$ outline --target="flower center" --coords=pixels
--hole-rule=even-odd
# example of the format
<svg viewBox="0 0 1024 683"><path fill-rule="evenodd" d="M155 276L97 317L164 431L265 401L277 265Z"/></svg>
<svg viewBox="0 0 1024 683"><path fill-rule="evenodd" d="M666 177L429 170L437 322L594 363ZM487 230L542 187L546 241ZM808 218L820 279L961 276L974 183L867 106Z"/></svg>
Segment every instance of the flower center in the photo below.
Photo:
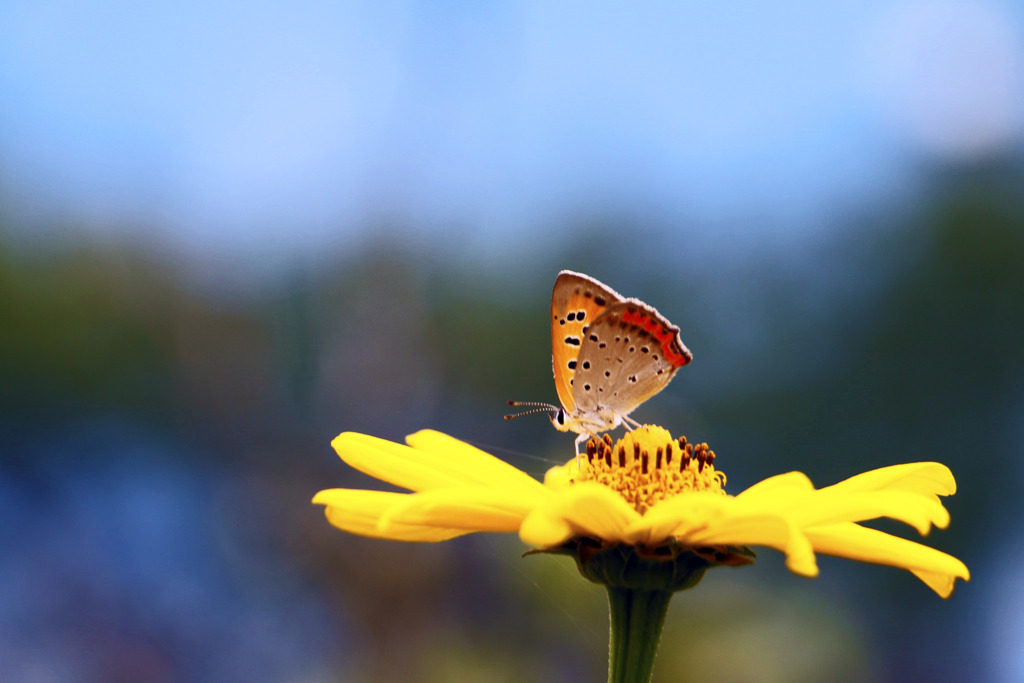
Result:
<svg viewBox="0 0 1024 683"><path fill-rule="evenodd" d="M683 435L674 441L666 428L646 425L628 433L615 444L606 433L601 440L594 436L587 442L587 456L581 463L579 481L596 481L616 491L641 514L660 501L688 491L710 491L725 495L726 475L712 466L715 456L706 443L690 444Z"/></svg>

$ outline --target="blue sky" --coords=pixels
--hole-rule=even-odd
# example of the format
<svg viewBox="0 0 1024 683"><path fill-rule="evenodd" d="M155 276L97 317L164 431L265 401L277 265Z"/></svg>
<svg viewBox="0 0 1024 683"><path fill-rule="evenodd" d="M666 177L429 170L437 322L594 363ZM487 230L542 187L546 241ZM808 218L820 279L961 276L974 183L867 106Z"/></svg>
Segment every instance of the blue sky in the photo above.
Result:
<svg viewBox="0 0 1024 683"><path fill-rule="evenodd" d="M490 3L184 2L9 1L0 6L0 189L23 216L82 216L82 223L196 251L223 249L272 254L338 249L363 238L375 223L392 222L429 234L454 225L469 226L480 239L513 241L549 230L574 212L600 212L603 206L636 206L666 218L707 226L707 234L773 241L831 227L842 206L877 206L911 197L924 169L1019 151L1024 110L1021 6L995 1L791 2L725 7L699 3Z"/></svg>

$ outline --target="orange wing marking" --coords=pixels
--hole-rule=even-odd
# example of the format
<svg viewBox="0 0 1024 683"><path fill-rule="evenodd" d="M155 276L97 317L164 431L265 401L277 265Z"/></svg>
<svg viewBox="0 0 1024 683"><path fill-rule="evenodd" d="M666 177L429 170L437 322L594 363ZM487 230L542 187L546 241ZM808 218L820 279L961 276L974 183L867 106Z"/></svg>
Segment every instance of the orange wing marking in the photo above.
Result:
<svg viewBox="0 0 1024 683"><path fill-rule="evenodd" d="M576 403L573 394L572 382L576 371L576 360L579 355L587 328L608 306L608 299L602 292L594 293L583 287L579 287L569 298L563 311L553 302L552 307L552 339L553 361L556 389L561 403L570 413L574 412Z"/></svg>
<svg viewBox="0 0 1024 683"><path fill-rule="evenodd" d="M653 317L639 310L624 312L621 317L622 321L640 328L651 334L660 343L665 359L674 367L679 367L687 364L692 360L692 356L673 348L673 344L676 340L678 330L669 328Z"/></svg>

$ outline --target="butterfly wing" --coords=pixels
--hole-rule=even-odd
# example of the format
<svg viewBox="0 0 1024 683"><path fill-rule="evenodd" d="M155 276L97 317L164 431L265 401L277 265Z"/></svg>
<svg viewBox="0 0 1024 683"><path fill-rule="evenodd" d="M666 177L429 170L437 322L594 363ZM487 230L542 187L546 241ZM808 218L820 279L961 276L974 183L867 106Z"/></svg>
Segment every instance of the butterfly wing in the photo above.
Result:
<svg viewBox="0 0 1024 683"><path fill-rule="evenodd" d="M561 271L557 276L552 295L551 313L553 374L559 399L566 411L571 414L577 409L573 385L578 366L578 360L586 333L592 324L612 305L621 301L623 297L607 286L588 276L570 271Z"/></svg>
<svg viewBox="0 0 1024 683"><path fill-rule="evenodd" d="M677 370L692 361L692 355L679 337L679 330L650 306L636 299L625 299L612 304L588 326L576 363L574 391L577 410L590 413L606 408L624 417L642 403L662 390L670 381Z"/></svg>

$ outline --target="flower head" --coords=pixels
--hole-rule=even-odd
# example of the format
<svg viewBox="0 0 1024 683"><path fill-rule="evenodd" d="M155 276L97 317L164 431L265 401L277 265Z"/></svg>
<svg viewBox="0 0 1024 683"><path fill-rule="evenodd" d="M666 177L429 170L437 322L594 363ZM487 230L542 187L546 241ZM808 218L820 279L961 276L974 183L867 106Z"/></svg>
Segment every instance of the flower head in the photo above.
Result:
<svg viewBox="0 0 1024 683"><path fill-rule="evenodd" d="M610 562L641 563L642 582L659 581L657 567L683 563L692 574L680 578L678 568L667 571L661 589L675 590L693 585L709 566L749 564L753 555L748 546L765 546L784 552L789 570L805 576L817 576L816 552L908 569L943 597L950 596L956 578L969 579L967 567L956 558L929 547L861 525L865 521L886 517L907 523L925 536L933 525L945 529L950 517L938 498L955 493L955 481L946 466L930 462L899 465L866 472L829 487L816 490L806 476L796 471L767 479L734 496L725 494L726 475L714 467L715 455L705 444L693 445L659 427L645 427L629 433L616 444L607 436L589 441L586 458L549 469L543 484L505 462L451 437L427 429L407 437L407 446L356 433L343 433L331 443L344 461L365 473L412 492L402 493L330 488L315 495L313 503L325 505L328 520L337 527L359 535L405 541L438 541L478 531L518 532L524 542L542 551L573 553L588 579L603 582ZM625 576L615 563L616 576Z"/></svg>

